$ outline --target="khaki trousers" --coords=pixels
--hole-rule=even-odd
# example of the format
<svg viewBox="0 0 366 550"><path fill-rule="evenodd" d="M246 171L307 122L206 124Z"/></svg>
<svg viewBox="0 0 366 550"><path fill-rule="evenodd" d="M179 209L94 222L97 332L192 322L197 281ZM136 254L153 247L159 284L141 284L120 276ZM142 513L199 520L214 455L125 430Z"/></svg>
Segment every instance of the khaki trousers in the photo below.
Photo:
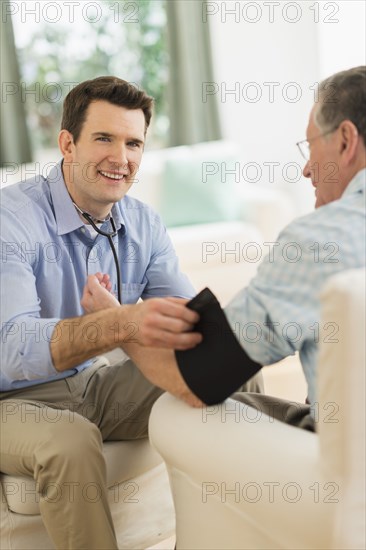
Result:
<svg viewBox="0 0 366 550"><path fill-rule="evenodd" d="M86 370L66 379L0 394L1 429L0 434L0 470L7 474L32 476L38 485L41 516L49 535L57 549L117 549L117 544L107 497L105 461L102 452L102 440L129 440L147 437L148 419L152 405L163 391L151 385L128 358L122 363L110 367L98 360Z"/></svg>

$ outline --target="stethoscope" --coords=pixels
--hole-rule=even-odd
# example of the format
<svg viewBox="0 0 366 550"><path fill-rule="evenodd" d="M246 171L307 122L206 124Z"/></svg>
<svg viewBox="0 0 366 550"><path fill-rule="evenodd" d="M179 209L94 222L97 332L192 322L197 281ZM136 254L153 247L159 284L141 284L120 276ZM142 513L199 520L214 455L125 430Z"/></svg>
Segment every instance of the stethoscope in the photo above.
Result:
<svg viewBox="0 0 366 550"><path fill-rule="evenodd" d="M122 303L122 295L121 272L117 254L112 238L117 234L116 226L113 218L111 214L104 220L101 220L94 218L88 213L80 209L76 203L71 199L75 207L78 211L90 224L97 233L107 238L111 249L113 254L116 269L117 277L117 284L118 300L121 305ZM95 223L106 223L104 222L109 221L111 225L112 231L108 232L101 230Z"/></svg>

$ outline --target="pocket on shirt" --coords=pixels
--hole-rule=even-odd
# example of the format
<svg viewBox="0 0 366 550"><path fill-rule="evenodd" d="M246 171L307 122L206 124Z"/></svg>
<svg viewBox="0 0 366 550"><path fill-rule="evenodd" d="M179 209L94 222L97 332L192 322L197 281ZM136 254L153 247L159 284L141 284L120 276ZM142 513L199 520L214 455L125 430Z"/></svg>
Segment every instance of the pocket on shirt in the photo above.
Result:
<svg viewBox="0 0 366 550"><path fill-rule="evenodd" d="M146 282L144 283L122 283L122 304L132 304L136 303L141 296L146 286Z"/></svg>

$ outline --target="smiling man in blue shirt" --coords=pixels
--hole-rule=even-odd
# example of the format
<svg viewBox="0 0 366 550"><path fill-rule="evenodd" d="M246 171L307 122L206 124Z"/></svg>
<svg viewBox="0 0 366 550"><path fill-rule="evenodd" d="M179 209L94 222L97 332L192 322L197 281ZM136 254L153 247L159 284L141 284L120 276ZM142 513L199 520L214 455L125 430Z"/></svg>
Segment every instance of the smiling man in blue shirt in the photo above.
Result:
<svg viewBox="0 0 366 550"><path fill-rule="evenodd" d="M117 295L116 268L108 239L96 233L80 210L90 214L104 231L111 232L111 216L116 227L113 243L120 261L123 304L134 304L140 298L171 296L187 298L195 293L187 277L180 272L176 255L161 219L147 205L125 195L132 185L141 161L146 131L151 118L152 98L121 80L108 77L83 83L70 92L66 100L59 143L64 160L53 168L47 178L39 176L10 187L1 192L2 259L1 266L3 291L1 316L3 333L2 348L1 391L23 388L75 373L68 370L57 375L57 334L52 332L59 320L80 316L84 313L80 301L87 276L101 271L110 274L114 291ZM79 351L70 345L71 367L80 371L88 365L83 357L79 366L74 360ZM64 331L86 330L75 322L64 326ZM123 322L134 322L129 314L115 320L122 331ZM186 311L181 304L171 302L170 306ZM53 358L50 347L50 339L54 339ZM141 307L148 309L155 305L148 302ZM122 336L127 336L132 331L130 326ZM99 351L90 349L93 358ZM91 336L88 346L93 348ZM66 360L64 347L61 355Z"/></svg>
<svg viewBox="0 0 366 550"><path fill-rule="evenodd" d="M181 333L182 329L191 329L198 316L184 307L185 299L193 296L195 292L187 277L180 272L177 257L160 217L146 205L126 195L134 180L141 161L147 129L151 118L152 98L128 83L113 77L103 77L77 85L68 95L65 102L59 145L64 160L53 168L47 178L40 176L6 188L1 195L1 383L0 391L1 427L0 470L8 474L33 476L39 488L40 510L48 532L56 548L118 548L107 498L105 465L102 450L102 440L146 438L150 408L162 390L149 382L126 356L123 363L110 366L96 356L132 339L142 344L170 344L181 349L197 344L202 337L195 333ZM120 295L123 306L86 315L80 302L88 275L97 274L98 285L105 280L99 273L108 273L113 292ZM100 488L101 498L94 502L83 499L82 490L90 482ZM76 481L73 502L62 487ZM61 489L62 498L51 499L49 485ZM119 286L111 245L116 251L121 277ZM57 422L49 422L48 407L58 410ZM89 292L84 297L86 306L94 296ZM171 317L177 318L172 325L166 326ZM99 234L100 230L112 236L108 238ZM136 305L139 298L150 299Z"/></svg>

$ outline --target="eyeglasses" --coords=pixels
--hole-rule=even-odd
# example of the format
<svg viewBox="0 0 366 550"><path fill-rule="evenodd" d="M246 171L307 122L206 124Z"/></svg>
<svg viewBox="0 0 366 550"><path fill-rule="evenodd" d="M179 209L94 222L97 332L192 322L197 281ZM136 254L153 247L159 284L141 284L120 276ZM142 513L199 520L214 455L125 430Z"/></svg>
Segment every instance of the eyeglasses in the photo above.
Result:
<svg viewBox="0 0 366 550"><path fill-rule="evenodd" d="M334 132L338 127L337 125L337 127L333 129L326 132L322 133L315 137L310 139L311 140L304 140L296 143L296 145L299 149L300 153L305 160L308 161L310 157L310 142L312 142L316 140L321 137L325 136Z"/></svg>

